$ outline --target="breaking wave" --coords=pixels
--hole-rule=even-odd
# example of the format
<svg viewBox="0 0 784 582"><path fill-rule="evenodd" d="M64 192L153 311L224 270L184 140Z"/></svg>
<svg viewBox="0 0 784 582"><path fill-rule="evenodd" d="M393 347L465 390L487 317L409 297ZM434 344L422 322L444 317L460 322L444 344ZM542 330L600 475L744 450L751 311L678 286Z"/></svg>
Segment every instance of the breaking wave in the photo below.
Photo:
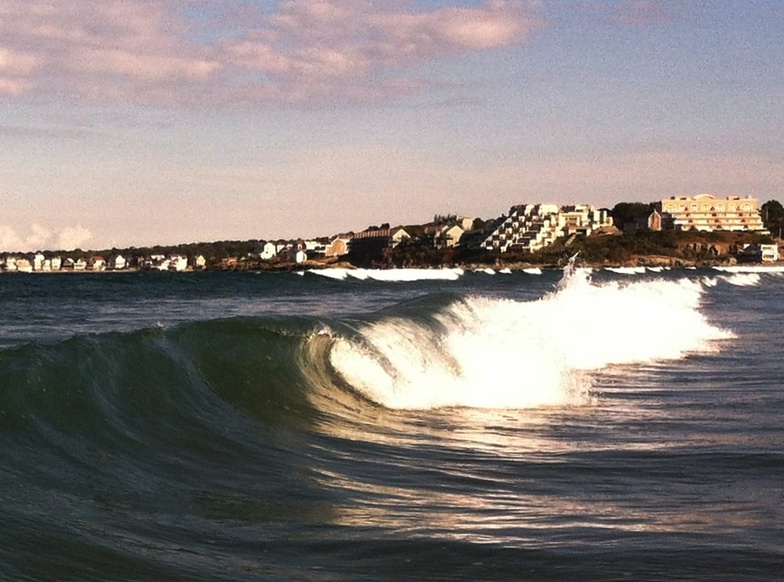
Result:
<svg viewBox="0 0 784 582"><path fill-rule="evenodd" d="M682 357L688 353L715 349L712 341L731 337L729 333L712 326L698 310L703 286L690 280L592 284L587 271L578 271L560 283L558 289L535 301L500 300L483 297L463 297L433 312L415 317L400 312L359 324L353 336L336 334L329 355L330 363L347 384L375 402L391 408L427 408L457 406L488 408L522 408L549 405L578 404L590 395L591 373L613 364L630 364Z"/></svg>
<svg viewBox="0 0 784 582"><path fill-rule="evenodd" d="M145 441L150 426L156 426L167 439L198 428L199 442L226 429L225 417L237 408L266 426L312 426L328 419L371 418L378 409L424 409L448 407L502 408L578 405L591 400L592 377L604 367L680 358L690 353L717 349L715 341L731 335L712 325L699 310L704 285L686 279L595 283L586 271L578 271L565 278L558 287L535 300L503 299L479 295L434 294L354 319L328 319L312 317L238 317L147 329L128 333L106 333L74 337L58 344L30 344L0 351L0 425L24 431L50 426L80 434L90 430L110 439Z"/></svg>

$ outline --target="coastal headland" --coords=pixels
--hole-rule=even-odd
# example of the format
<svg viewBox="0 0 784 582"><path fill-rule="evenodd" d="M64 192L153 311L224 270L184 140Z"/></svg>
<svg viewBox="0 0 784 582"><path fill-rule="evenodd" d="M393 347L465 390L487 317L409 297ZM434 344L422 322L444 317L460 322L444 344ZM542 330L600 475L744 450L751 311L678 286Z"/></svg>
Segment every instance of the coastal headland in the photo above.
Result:
<svg viewBox="0 0 784 582"><path fill-rule="evenodd" d="M240 271L283 271L329 268L432 268L495 269L558 268L576 254L578 265L594 267L667 267L728 266L740 263L779 263L784 208L776 201L765 202L758 212L755 200L738 198L718 199L705 194L694 199L676 198L677 202L697 200L702 204L754 204L747 213L735 212L729 215L754 225L754 229L728 223L731 228L674 228L662 221L661 204L619 203L610 211L589 206L519 205L511 208L509 214L488 220L466 218L455 215L436 215L431 222L393 227L385 223L359 231L312 239L224 241L107 249L0 253L0 273ZM721 213L710 213L712 221L721 221ZM691 222L701 214L684 215Z"/></svg>
<svg viewBox="0 0 784 582"><path fill-rule="evenodd" d="M578 237L571 240L559 240L545 249L533 253L497 252L459 247L438 249L415 243L404 244L373 254L350 254L330 257L320 256L299 261L284 255L270 259L261 259L256 251L259 241L229 241L168 246L164 247L76 251L56 253L68 259L72 256L88 256L83 268L38 269L29 272L42 273L197 271L293 271L330 268L463 268L467 270L496 269L561 268L571 256L577 255L577 264L586 267L674 267L724 266L761 262L759 256L743 251L761 244L774 244L784 250L784 240L760 234L739 232L685 232L665 231L624 234L619 232ZM98 268L91 268L90 260L104 255L125 257L126 263L123 268L111 268L105 263ZM170 263L164 268L156 268L149 258L176 257L189 257L187 267L174 269ZM204 265L195 266L191 257L205 257ZM784 264L780 261L766 261L766 264Z"/></svg>

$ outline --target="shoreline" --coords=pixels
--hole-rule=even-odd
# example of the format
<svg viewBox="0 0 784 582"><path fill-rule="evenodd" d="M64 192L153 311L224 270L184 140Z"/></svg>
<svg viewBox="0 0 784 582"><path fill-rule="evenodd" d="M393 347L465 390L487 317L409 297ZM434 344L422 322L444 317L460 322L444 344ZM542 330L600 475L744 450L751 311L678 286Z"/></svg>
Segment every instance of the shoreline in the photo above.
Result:
<svg viewBox="0 0 784 582"><path fill-rule="evenodd" d="M295 272L336 269L381 271L404 270L442 270L459 269L472 272L508 270L512 272L536 269L547 270L561 270L566 266L562 263L536 263L516 261L508 263L501 261L491 264L474 263L430 265L382 266L377 265L359 266L345 261L333 262L306 261L302 263L277 263L261 267L257 265L245 268L209 268L197 269L189 268L179 271L164 271L134 268L117 270L104 269L100 270L72 270L68 269L40 271L2 271L0 275L75 275L128 274L169 274L186 273ZM639 256L636 260L617 262L576 262L577 268L604 269L653 268L680 269L711 268L735 268L759 270L784 268L784 260L759 262L743 262L724 260L709 261L691 260L669 257L653 257L649 260Z"/></svg>

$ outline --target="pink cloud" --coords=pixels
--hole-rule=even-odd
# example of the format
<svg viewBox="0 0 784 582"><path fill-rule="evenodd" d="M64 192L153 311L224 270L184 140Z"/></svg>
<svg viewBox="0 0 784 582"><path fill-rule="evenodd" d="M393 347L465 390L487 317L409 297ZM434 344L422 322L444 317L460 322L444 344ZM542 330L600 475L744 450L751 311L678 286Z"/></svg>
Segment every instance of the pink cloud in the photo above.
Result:
<svg viewBox="0 0 784 582"><path fill-rule="evenodd" d="M535 5L514 0L488 0L480 6L423 10L406 0L285 0L271 14L213 0L174 0L166 3L143 0L81 0L73 3L56 0L0 0L0 95L13 96L32 94L49 98L111 102L125 101L161 105L259 104L306 103L333 98L363 101L420 89L428 84L413 80L411 69L424 62L522 43L543 24ZM206 21L186 18L187 12L212 9Z"/></svg>

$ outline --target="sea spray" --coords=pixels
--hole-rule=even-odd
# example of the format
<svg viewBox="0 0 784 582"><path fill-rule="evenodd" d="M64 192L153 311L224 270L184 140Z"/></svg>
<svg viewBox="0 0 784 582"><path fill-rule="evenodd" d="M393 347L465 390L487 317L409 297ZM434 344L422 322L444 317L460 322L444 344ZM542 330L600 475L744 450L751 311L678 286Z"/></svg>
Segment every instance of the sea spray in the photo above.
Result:
<svg viewBox="0 0 784 582"><path fill-rule="evenodd" d="M590 390L592 374L611 364L630 364L684 357L687 353L713 350L713 342L731 335L711 325L699 311L702 284L688 280L592 283L587 270L576 270L566 275L554 291L532 302L475 296L456 300L438 311L429 321L390 315L358 326L358 337L337 336L330 352L330 364L349 385L372 400L390 408L417 409L456 406L484 408L520 408L584 403Z"/></svg>

